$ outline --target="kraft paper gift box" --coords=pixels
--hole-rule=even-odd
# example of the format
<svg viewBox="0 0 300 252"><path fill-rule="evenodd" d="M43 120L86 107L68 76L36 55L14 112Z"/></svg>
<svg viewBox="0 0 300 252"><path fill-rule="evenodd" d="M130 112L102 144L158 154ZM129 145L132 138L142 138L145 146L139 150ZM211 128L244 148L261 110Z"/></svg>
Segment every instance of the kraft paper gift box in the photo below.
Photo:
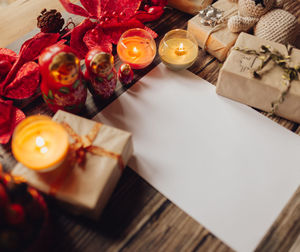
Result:
<svg viewBox="0 0 300 252"><path fill-rule="evenodd" d="M236 50L237 48L251 50L260 51L262 46L269 46L270 50L274 52L277 51L285 57L288 56L288 48L284 45L270 41L265 40L249 34L241 33L238 38L235 45L223 65L219 73L216 91L218 94L267 112L272 112L272 103L278 105L275 114L290 120L300 123L300 81L296 79L290 82L290 88L286 94L282 103L278 102L280 98L287 88L283 81L285 80L285 74L284 69L277 65L272 60L267 64L258 72L261 78L256 78L251 73L261 65L261 59L257 56L248 54L240 50ZM300 65L300 50L293 48L287 64L291 67L296 67ZM296 75L300 73L295 73Z"/></svg>
<svg viewBox="0 0 300 252"><path fill-rule="evenodd" d="M187 30L193 34L197 41L199 46L215 57L220 61L224 61L230 49L234 44L238 36L238 33L231 33L227 27L227 22L225 21L218 25L214 27L209 26L201 23L201 16L197 15L189 20L188 23ZM227 20L231 15L237 14L237 4L229 0L220 0L215 3L212 6L224 12L224 16L227 16Z"/></svg>
<svg viewBox="0 0 300 252"><path fill-rule="evenodd" d="M60 184L53 196L63 202L73 213L86 215L92 218L98 218L111 195L122 173L123 168L119 161L122 160L125 167L133 152L131 133L105 125L101 125L100 129L92 145L101 147L106 151L119 155L120 159L118 160L109 156L103 155L86 154L86 162L84 168L77 165L68 168L68 171L60 168L52 172L44 173L39 173L25 167L20 163L16 165L12 172L13 176L20 176L26 180L30 185L47 194L52 194L54 184L57 188L58 181ZM62 111L58 111L53 118L54 121L67 123L79 136L87 135L91 130L95 126L96 122ZM64 177L59 177L63 174L67 175ZM70 143L72 141L70 136Z"/></svg>

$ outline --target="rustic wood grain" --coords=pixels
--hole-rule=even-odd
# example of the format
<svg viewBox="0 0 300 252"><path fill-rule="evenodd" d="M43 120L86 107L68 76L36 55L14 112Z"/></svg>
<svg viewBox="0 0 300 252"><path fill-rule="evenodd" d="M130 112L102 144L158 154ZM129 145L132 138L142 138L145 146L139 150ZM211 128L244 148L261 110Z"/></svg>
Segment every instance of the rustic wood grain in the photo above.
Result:
<svg viewBox="0 0 300 252"><path fill-rule="evenodd" d="M127 168L100 220L96 222L81 217L69 215L54 199L48 199L51 216L51 223L47 237L48 245L43 247L44 251L83 251L87 252L100 251L182 251L219 252L232 251L229 247L158 192L131 170ZM257 251L288 251L293 252L300 251L300 188L299 188L257 248ZM0 38L0 47L6 45L32 30L35 26L35 18L43 7L62 9L57 0L17 0L9 6L4 13L1 8L0 19L0 32L5 35ZM186 21L192 16L168 8L160 21L149 25L159 34L157 44L166 32L175 28L186 28ZM216 59L200 50L198 60L189 70L215 85L217 81L218 73L221 65ZM81 115L87 118L92 118L101 110L120 95L127 89L118 84L115 95L108 101L98 100L89 95L87 101L86 106ZM35 98L20 104L27 115L39 113L53 115L44 103L38 93ZM15 161L11 154L9 145L0 146L0 160L6 170L10 170L14 166ZM300 134L299 124L274 116L271 119L297 134ZM300 0L287 0L284 7L298 17L300 17ZM160 62L158 55L152 64L144 70L135 71L134 81L136 82ZM119 60L116 56L116 64L121 65Z"/></svg>

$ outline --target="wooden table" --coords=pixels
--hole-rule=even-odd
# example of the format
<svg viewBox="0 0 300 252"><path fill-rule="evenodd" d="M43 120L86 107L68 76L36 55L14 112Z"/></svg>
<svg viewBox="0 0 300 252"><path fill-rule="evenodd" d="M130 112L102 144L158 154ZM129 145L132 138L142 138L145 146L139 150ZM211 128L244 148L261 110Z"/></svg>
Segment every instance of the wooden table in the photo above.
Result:
<svg viewBox="0 0 300 252"><path fill-rule="evenodd" d="M50 243L48 251L84 251L88 252L97 251L216 251L233 251L229 247L158 192L131 170L127 168L100 220L95 222L82 217L71 216L57 205L55 201L49 201L53 231L48 238ZM0 44L2 48L33 29L36 24L35 18L43 7L62 9L57 0L17 0L7 7L2 7L0 15ZM288 251L293 252L300 251L300 187L259 245L256 251ZM186 28L186 23L191 16L169 8L158 22L153 23L149 26L159 34L158 42L167 31L176 28ZM189 70L212 83L216 84L220 63L214 58L201 50L199 59ZM124 91L119 84L115 95L108 103L99 103L89 96L86 107L82 113L84 117L91 118ZM22 104L22 109L29 115L39 113L53 115L39 96L29 103ZM16 163L10 152L10 145L0 146L0 161L6 170L10 170ZM270 118L298 135L300 132L300 125L274 116ZM287 0L284 8L300 18L300 0ZM143 70L135 72L135 82L156 66L160 61L157 56L150 66ZM116 63L120 64L120 60L116 57Z"/></svg>

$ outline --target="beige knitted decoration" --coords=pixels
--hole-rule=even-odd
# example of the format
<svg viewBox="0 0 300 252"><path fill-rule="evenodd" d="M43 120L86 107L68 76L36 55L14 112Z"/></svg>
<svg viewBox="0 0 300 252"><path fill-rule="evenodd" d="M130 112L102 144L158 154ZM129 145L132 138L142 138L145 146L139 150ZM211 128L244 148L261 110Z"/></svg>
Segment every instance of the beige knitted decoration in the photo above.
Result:
<svg viewBox="0 0 300 252"><path fill-rule="evenodd" d="M259 20L259 18L251 17L244 17L237 15L229 19L228 24L228 26L231 32L234 32L247 31L256 24Z"/></svg>
<svg viewBox="0 0 300 252"><path fill-rule="evenodd" d="M293 44L297 36L297 31L298 23L296 17L288 12L281 9L275 9L275 10L268 12L266 15L262 16L260 20L256 25L254 29L254 35L269 40L285 44L289 43Z"/></svg>
<svg viewBox="0 0 300 252"><path fill-rule="evenodd" d="M293 15L288 12L281 9L275 9L282 6L285 0L238 0L238 15L231 17L228 22L228 27L231 32L238 32L247 31L254 27L255 35L270 40L281 43L293 43L297 34L297 25L298 27L297 19ZM235 0L229 0L232 1L237 1Z"/></svg>

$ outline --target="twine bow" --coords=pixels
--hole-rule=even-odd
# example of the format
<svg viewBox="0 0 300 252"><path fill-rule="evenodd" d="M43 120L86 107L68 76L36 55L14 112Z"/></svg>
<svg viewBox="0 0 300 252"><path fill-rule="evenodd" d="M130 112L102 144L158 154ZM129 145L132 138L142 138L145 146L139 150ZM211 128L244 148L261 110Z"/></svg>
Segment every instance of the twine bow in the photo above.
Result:
<svg viewBox="0 0 300 252"><path fill-rule="evenodd" d="M300 70L300 65L290 66L293 47L289 45L286 45L287 55L284 55L277 50L273 49L268 45L262 45L259 51L247 48L243 48L235 47L234 49L243 53L256 56L257 58L261 60L261 64L255 69L252 69L251 72L252 76L257 79L261 79L262 71L267 64L272 61L276 65L280 67L283 71L282 78L281 82L285 89L280 93L279 98L271 103L271 110L267 115L273 115L277 110L280 104L283 103L291 87L292 80L299 80Z"/></svg>
<svg viewBox="0 0 300 252"><path fill-rule="evenodd" d="M93 143L97 136L101 128L102 124L96 122L95 124L88 134L84 136L80 136L71 128L69 124L62 122L61 124L65 129L74 141L74 142L70 144L70 147L68 159L68 166L63 168L63 170L56 180L51 184L50 189L50 194L55 195L70 171L77 163L80 167L84 169L86 161L86 154L88 153L99 156L105 156L117 160L122 172L125 168L123 160L121 155L105 149L99 146L94 146Z"/></svg>

